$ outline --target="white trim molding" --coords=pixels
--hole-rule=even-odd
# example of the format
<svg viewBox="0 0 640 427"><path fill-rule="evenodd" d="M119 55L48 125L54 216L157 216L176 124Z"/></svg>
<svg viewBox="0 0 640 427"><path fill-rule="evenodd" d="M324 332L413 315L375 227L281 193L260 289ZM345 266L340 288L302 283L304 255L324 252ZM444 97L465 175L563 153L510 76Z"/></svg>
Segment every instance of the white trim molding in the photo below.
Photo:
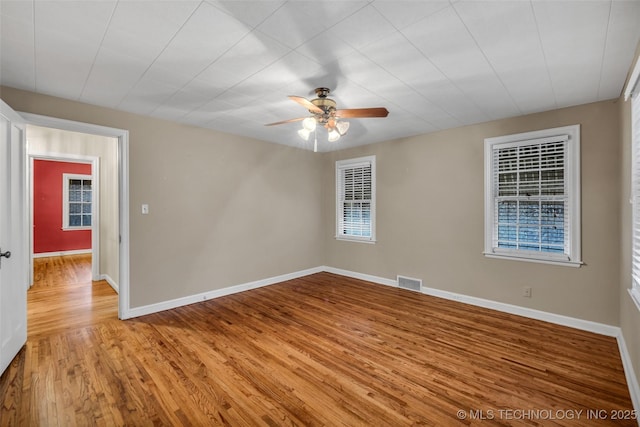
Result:
<svg viewBox="0 0 640 427"><path fill-rule="evenodd" d="M640 386L638 382L628 349L621 330L619 327L619 332L616 337L621 358L624 372L630 395L633 406L636 411L640 411ZM638 425L640 425L640 418L638 421Z"/></svg>
<svg viewBox="0 0 640 427"><path fill-rule="evenodd" d="M484 139L484 253L486 257L580 267L582 263L581 252L580 153L580 124L489 138ZM552 224L545 224L542 215L545 211L542 206L538 207L540 217L537 223L528 224L526 220L532 218L525 216L525 220L521 221L519 213L523 203L530 205L540 203L562 204L563 219L562 226L553 224L553 228L563 228L561 245L544 240L544 231L552 232ZM550 194L543 194L542 190L523 193L528 188L517 181L502 181L501 174L520 176L521 172L535 171L529 163L531 153L521 157L523 151L537 153L540 157L537 167L544 171L543 165L547 162L546 170L554 175L544 178L541 172L531 181L524 181L528 185L535 184L551 186L547 188ZM506 229L525 224L539 230L529 239L521 240L520 232L515 232L515 236L507 238L508 232L503 236L500 230L500 221L507 221ZM511 218L510 208L506 210L508 220L502 217L501 203L517 204L515 217ZM562 180L554 176L559 169L563 171ZM506 171L500 169L504 163L510 169ZM544 251L546 245L552 252ZM555 194L559 189L563 190L561 194ZM562 162L556 160L561 154ZM537 250L532 248L538 244Z"/></svg>
<svg viewBox="0 0 640 427"><path fill-rule="evenodd" d="M41 258L59 256L79 255L82 254L92 254L91 248L87 249L82 249L63 251L50 252L36 253L33 254L33 258Z"/></svg>
<svg viewBox="0 0 640 427"><path fill-rule="evenodd" d="M376 242L376 155L367 156L351 159L339 160L335 162L335 177L336 191L335 195L336 205L336 240L359 242L373 244ZM366 225L366 221L348 221L345 224L345 204L350 203L359 203L361 206L368 201L369 205L369 235L345 234L345 228L353 231L354 222L359 223L354 227L357 229L362 228ZM365 197L367 185L366 171L368 168L370 172L370 179L369 183L370 193L370 199L363 198L346 200L346 194L349 193L346 175L347 171L351 170L351 176L355 182L356 177L360 177L358 180L362 187L362 193L359 197ZM354 198L360 191L353 190L355 184L352 182L351 187L353 191L351 193ZM361 173L357 172L359 169Z"/></svg>
<svg viewBox="0 0 640 427"><path fill-rule="evenodd" d="M187 305L250 290L302 277L323 271L322 266L308 269L255 281L245 283L192 295L138 307L131 308L128 312L130 318L146 315Z"/></svg>
<svg viewBox="0 0 640 427"><path fill-rule="evenodd" d="M616 337L619 333L619 327L567 316L501 302L456 293L428 287L423 287L422 292L428 295L472 305L495 310L528 318L547 322L612 337Z"/></svg>
<svg viewBox="0 0 640 427"><path fill-rule="evenodd" d="M636 62L634 68L628 81L624 93L624 98L626 102L634 92L640 81L640 56Z"/></svg>
<svg viewBox="0 0 640 427"><path fill-rule="evenodd" d="M322 266L322 271L344 276L354 278L379 284L394 287L398 287L397 280L384 278L377 276L361 273L351 271L327 266Z"/></svg>
<svg viewBox="0 0 640 427"><path fill-rule="evenodd" d="M533 319L540 320L560 325L613 337L617 337L620 329L619 327L557 314L500 302L437 289L423 286L421 293L428 295L491 309ZM367 281L388 286L397 287L397 280L390 279L326 266L322 266L323 271Z"/></svg>
<svg viewBox="0 0 640 427"><path fill-rule="evenodd" d="M117 283L107 274L103 274L100 276L100 280L105 280L115 291L115 292L119 294L119 287Z"/></svg>
<svg viewBox="0 0 640 427"><path fill-rule="evenodd" d="M98 190L98 186L94 179L93 174L85 175L86 174L63 173L62 188L63 188L62 211L62 228L64 231L91 230L95 222L95 215L96 211L95 202L99 199ZM76 180L83 181L81 184L81 191L85 193L84 185L84 181L89 181L92 183L90 191L91 195L91 199L90 203L91 208L91 212L87 213L91 216L91 225L72 226L69 224L70 220L69 216L70 212L70 204L72 203L70 200L70 180ZM82 199L74 203L84 204L86 201ZM83 210L79 212L80 216L85 215Z"/></svg>

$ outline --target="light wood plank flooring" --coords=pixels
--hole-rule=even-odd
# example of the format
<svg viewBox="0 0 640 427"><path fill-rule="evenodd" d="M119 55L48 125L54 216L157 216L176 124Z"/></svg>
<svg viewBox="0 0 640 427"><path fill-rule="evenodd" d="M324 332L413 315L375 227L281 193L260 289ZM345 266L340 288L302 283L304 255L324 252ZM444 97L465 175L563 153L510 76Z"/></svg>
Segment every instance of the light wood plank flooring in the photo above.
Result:
<svg viewBox="0 0 640 427"><path fill-rule="evenodd" d="M45 334L51 334L97 324L107 320L116 320L118 315L118 298L116 293L106 281L91 282L91 254L86 254L60 257L34 258L34 283L28 294L28 335L30 339Z"/></svg>
<svg viewBox="0 0 640 427"><path fill-rule="evenodd" d="M632 407L615 339L327 273L322 273L127 321L116 320L115 298L109 314L64 326L39 328L0 380L0 426L13 425L108 426L119 425L272 426L301 425L309 426L500 425L562 426L637 425L634 420L611 420L611 415L627 416ZM57 322L46 307L62 307L69 294L64 289L46 298L34 298L40 290L34 286L29 295L29 321L34 322L41 316ZM73 304L78 305L104 293L98 291L73 294Z"/></svg>

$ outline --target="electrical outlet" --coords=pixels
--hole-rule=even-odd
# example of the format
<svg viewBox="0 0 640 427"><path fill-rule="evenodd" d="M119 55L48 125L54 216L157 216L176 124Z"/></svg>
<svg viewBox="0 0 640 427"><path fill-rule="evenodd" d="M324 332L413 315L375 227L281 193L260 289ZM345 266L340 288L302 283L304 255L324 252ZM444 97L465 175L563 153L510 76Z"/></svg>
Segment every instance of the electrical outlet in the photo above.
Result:
<svg viewBox="0 0 640 427"><path fill-rule="evenodd" d="M144 216L145 215L149 214L149 205L147 204L142 204L141 208L141 212Z"/></svg>
<svg viewBox="0 0 640 427"><path fill-rule="evenodd" d="M522 292L522 296L527 298L531 298L532 294L532 288L530 287L523 287Z"/></svg>

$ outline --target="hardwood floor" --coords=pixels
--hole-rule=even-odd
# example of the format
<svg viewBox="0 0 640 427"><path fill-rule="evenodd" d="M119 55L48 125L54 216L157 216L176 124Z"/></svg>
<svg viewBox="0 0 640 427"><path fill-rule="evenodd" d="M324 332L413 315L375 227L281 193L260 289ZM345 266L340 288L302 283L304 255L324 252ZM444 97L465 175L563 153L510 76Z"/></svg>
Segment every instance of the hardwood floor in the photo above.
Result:
<svg viewBox="0 0 640 427"><path fill-rule="evenodd" d="M111 316L101 316L71 327L41 328L38 334L29 333L28 343L0 380L0 425L130 425L311 426L496 425L533 426L638 425L631 417L632 407L615 339L559 326L326 273L318 274L127 321L115 319L115 301ZM29 318L45 313L42 308L63 303L30 297ZM612 420L615 414L628 419ZM87 292L80 299L90 299Z"/></svg>
<svg viewBox="0 0 640 427"><path fill-rule="evenodd" d="M34 259L34 283L28 294L28 335L29 339L45 334L51 334L96 324L108 320L116 320L118 315L118 298L116 293L106 281L91 282L91 254L56 257L38 258Z"/></svg>

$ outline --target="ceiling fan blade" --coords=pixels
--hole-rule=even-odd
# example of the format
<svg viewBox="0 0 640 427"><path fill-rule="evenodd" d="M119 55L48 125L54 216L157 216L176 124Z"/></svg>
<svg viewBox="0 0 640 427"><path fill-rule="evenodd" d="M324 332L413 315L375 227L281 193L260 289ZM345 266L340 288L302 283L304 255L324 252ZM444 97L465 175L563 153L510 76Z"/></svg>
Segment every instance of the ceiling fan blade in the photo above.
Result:
<svg viewBox="0 0 640 427"><path fill-rule="evenodd" d="M378 107L376 108L367 108L349 109L345 109L337 110L335 116L341 118L366 118L387 117L388 113L389 113L387 109L383 107Z"/></svg>
<svg viewBox="0 0 640 427"><path fill-rule="evenodd" d="M299 117L301 118L296 118L282 121L266 124L264 125L267 126L271 126L289 123L303 120L308 117Z"/></svg>
<svg viewBox="0 0 640 427"><path fill-rule="evenodd" d="M316 113L323 114L324 112L323 110L315 105L305 98L297 96L289 96L290 99L298 103L310 111Z"/></svg>

